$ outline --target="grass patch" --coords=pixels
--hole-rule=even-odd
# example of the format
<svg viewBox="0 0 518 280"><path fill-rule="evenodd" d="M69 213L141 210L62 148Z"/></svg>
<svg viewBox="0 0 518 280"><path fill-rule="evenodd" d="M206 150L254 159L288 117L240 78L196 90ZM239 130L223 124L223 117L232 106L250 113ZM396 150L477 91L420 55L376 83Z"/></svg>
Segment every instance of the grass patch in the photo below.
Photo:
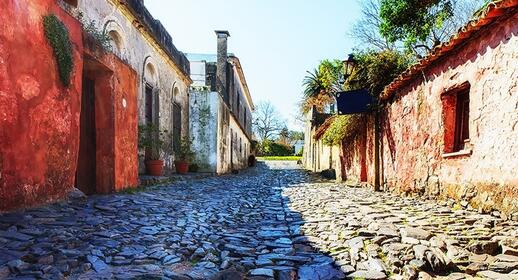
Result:
<svg viewBox="0 0 518 280"><path fill-rule="evenodd" d="M268 161L297 161L302 159L302 157L298 156L267 156L263 157L257 157L257 160Z"/></svg>

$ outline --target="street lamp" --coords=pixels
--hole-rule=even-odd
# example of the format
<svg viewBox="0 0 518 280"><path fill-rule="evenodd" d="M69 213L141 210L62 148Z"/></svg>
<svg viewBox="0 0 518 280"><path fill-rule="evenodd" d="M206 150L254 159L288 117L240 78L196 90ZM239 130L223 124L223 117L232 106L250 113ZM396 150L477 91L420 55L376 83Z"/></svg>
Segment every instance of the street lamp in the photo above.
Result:
<svg viewBox="0 0 518 280"><path fill-rule="evenodd" d="M349 54L347 60L343 61L345 70L344 75L344 80L346 80L351 76L356 65L356 61L353 54Z"/></svg>

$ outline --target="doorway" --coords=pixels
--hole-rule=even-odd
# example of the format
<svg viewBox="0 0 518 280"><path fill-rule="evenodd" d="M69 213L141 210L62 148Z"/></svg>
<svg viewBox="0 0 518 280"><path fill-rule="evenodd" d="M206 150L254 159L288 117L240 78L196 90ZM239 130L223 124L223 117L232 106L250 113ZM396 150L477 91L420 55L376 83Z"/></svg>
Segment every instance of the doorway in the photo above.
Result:
<svg viewBox="0 0 518 280"><path fill-rule="evenodd" d="M86 194L92 194L96 192L96 136L95 113L95 81L84 76L81 102L80 125L80 135L79 152L76 176L76 187Z"/></svg>

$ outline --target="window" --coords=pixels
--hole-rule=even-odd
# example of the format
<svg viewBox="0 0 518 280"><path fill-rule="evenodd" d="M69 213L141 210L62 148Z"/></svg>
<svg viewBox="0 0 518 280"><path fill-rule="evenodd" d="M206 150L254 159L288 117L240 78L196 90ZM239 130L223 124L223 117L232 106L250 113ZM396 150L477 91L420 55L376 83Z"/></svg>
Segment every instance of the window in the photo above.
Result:
<svg viewBox="0 0 518 280"><path fill-rule="evenodd" d="M108 32L108 36L110 37L110 42L112 49L116 54L120 56L122 53L123 47L122 38L118 32L114 30Z"/></svg>
<svg viewBox="0 0 518 280"><path fill-rule="evenodd" d="M69 5L74 6L72 7L77 7L78 5L78 0L65 0L63 1Z"/></svg>
<svg viewBox="0 0 518 280"><path fill-rule="evenodd" d="M469 130L469 100L470 102L469 93L470 89L469 84L465 84L458 88L448 92L442 96L443 110L444 134L444 148L445 156L451 156L448 154L458 155L465 154L469 154L469 143L470 139Z"/></svg>
<svg viewBox="0 0 518 280"><path fill-rule="evenodd" d="M456 112L455 139L455 150L462 150L466 148L465 145L469 140L469 91L464 91L458 94L457 93Z"/></svg>

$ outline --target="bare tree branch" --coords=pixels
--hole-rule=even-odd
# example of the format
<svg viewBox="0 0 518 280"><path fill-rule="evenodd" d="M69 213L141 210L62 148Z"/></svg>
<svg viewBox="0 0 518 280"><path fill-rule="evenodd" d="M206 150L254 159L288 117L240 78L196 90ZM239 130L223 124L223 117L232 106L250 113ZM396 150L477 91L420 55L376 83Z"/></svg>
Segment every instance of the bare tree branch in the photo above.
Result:
<svg viewBox="0 0 518 280"><path fill-rule="evenodd" d="M285 123L278 112L275 108L272 103L268 102L260 102L257 106L254 113L253 124L254 129L258 138L262 141L267 139L271 139L275 136L285 127Z"/></svg>

